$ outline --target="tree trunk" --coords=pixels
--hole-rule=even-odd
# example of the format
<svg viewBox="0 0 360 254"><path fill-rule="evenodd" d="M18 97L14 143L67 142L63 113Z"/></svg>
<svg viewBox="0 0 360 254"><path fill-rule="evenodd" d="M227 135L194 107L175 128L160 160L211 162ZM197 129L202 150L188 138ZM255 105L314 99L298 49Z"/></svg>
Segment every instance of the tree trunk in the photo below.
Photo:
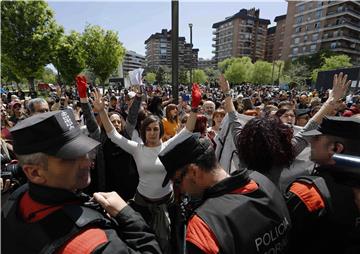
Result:
<svg viewBox="0 0 360 254"><path fill-rule="evenodd" d="M30 77L28 80L29 84L29 88L30 92L35 91L35 78L34 77Z"/></svg>

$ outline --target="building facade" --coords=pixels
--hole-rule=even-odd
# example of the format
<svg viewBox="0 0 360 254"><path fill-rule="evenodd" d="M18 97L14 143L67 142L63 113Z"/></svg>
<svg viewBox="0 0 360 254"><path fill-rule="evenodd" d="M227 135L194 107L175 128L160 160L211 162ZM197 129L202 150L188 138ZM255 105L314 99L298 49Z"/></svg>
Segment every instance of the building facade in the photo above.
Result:
<svg viewBox="0 0 360 254"><path fill-rule="evenodd" d="M273 50L273 59L271 60L280 60L282 57L282 50L284 46L284 44L286 40L284 40L285 36L285 32L286 20L287 15L283 15L275 17L274 21L277 23L276 28L276 32L274 37Z"/></svg>
<svg viewBox="0 0 360 254"><path fill-rule="evenodd" d="M198 68L200 69L204 69L202 70L209 68L213 68L214 66L214 61L210 59L199 58L198 63Z"/></svg>
<svg viewBox="0 0 360 254"><path fill-rule="evenodd" d="M212 38L214 42L212 46L216 49L212 50L215 55L214 59L217 63L227 58L236 57L248 56L254 61L265 58L267 27L270 23L270 21L266 19L262 19L259 17L260 13L259 9L254 8L249 10L242 9L237 13L230 17L228 17L224 20L213 24L212 28L215 29L212 33L216 36Z"/></svg>
<svg viewBox="0 0 360 254"><path fill-rule="evenodd" d="M123 63L122 64L122 69L124 74L127 75L128 72L139 68L144 68L145 64L145 56L139 54L133 51L126 51L126 52Z"/></svg>
<svg viewBox="0 0 360 254"><path fill-rule="evenodd" d="M265 56L265 60L269 62L272 62L274 59L273 53L274 49L275 36L277 27L275 26L274 26L267 29L266 45Z"/></svg>
<svg viewBox="0 0 360 254"><path fill-rule="evenodd" d="M285 38L289 38L284 44L281 55L282 60L291 59L293 60L301 56L313 54L321 49L328 49L332 51L350 56L354 64L360 64L360 1L288 1L288 5L285 34Z"/></svg>
<svg viewBox="0 0 360 254"><path fill-rule="evenodd" d="M147 69L155 70L160 66L166 66L171 68L171 59L172 55L171 40L171 31L167 31L167 29L162 29L161 33L156 33L151 35L145 42L146 53L145 60L145 64ZM194 49L192 44L186 42L184 37L179 37L179 68L184 69L197 68L198 60L198 49Z"/></svg>

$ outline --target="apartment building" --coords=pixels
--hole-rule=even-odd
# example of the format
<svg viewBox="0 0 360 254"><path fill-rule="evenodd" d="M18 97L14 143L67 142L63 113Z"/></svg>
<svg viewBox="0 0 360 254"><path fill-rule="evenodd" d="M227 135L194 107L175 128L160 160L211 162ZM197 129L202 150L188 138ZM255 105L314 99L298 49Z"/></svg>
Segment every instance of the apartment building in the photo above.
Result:
<svg viewBox="0 0 360 254"><path fill-rule="evenodd" d="M160 66L166 66L171 68L171 59L172 55L171 40L171 32L166 29L162 29L161 33L156 33L151 35L145 42L146 46L145 45L146 51L145 62L146 68L151 69L156 69ZM179 67L187 69L193 68L197 68L198 60L198 49L194 49L192 44L186 42L185 37L179 37Z"/></svg>
<svg viewBox="0 0 360 254"><path fill-rule="evenodd" d="M126 51L126 52L123 63L122 64L123 73L127 74L128 72L138 68L144 68L145 64L145 56L139 54L133 51Z"/></svg>
<svg viewBox="0 0 360 254"><path fill-rule="evenodd" d="M272 62L274 59L273 55L274 47L275 38L276 32L277 27L275 26L274 26L267 29L266 45L265 56L265 60L269 62Z"/></svg>
<svg viewBox="0 0 360 254"><path fill-rule="evenodd" d="M213 68L214 66L214 61L211 59L209 59L199 58L198 63L198 68L200 69L204 69L202 70L209 68Z"/></svg>
<svg viewBox="0 0 360 254"><path fill-rule="evenodd" d="M293 60L300 56L313 54L321 49L329 49L336 52L350 56L354 64L360 64L360 1L288 1L288 6L285 33L285 38L288 38L284 43L281 55L282 60L291 59Z"/></svg>
<svg viewBox="0 0 360 254"><path fill-rule="evenodd" d="M236 57L248 56L254 61L265 58L267 27L270 24L270 20L260 18L260 10L253 8L248 10L242 9L237 13L229 17L222 21L213 24L212 28L216 30L213 31L213 38L214 44L211 45L215 48L212 52L215 54L214 61L217 63L227 58Z"/></svg>

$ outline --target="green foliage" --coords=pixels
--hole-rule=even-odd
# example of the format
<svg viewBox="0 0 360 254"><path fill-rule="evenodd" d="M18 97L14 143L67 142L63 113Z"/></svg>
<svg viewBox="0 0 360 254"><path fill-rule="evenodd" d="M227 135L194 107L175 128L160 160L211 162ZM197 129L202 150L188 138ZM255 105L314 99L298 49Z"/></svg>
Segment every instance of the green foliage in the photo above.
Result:
<svg viewBox="0 0 360 254"><path fill-rule="evenodd" d="M307 65L308 69L313 70L319 68L325 63L325 59L330 57L336 55L336 52L334 52L328 49L324 48L322 49L321 49L317 52L316 53L311 55L301 56L296 60L295 59L295 63L299 63L303 65Z"/></svg>
<svg viewBox="0 0 360 254"><path fill-rule="evenodd" d="M333 70L334 69L350 67L352 66L350 57L346 55L337 55L326 58L324 58L324 63L320 68L316 69L313 70L311 75L312 79L314 82L316 81L318 72L321 71Z"/></svg>
<svg viewBox="0 0 360 254"><path fill-rule="evenodd" d="M46 66L42 74L41 80L45 83L52 83L52 84L56 83L56 75L53 71L53 70L47 67Z"/></svg>
<svg viewBox="0 0 360 254"><path fill-rule="evenodd" d="M251 80L253 83L260 84L270 84L272 81L272 64L268 62L259 60L255 62Z"/></svg>
<svg viewBox="0 0 360 254"><path fill-rule="evenodd" d="M227 69L225 72L225 78L231 83L238 84L251 81L253 71L254 67L249 57L243 57L239 58L236 58L232 63Z"/></svg>
<svg viewBox="0 0 360 254"><path fill-rule="evenodd" d="M109 30L105 31L105 30L98 26L94 26L88 25L85 29L83 36L84 47L86 51L87 55L87 65L94 73L99 79L102 85L111 74L119 65L123 58L125 54L125 49L119 41L118 39L118 35L116 32Z"/></svg>
<svg viewBox="0 0 360 254"><path fill-rule="evenodd" d="M156 73L156 81L158 85L162 85L164 81L165 77L165 72L163 68L163 67L160 66L157 70Z"/></svg>
<svg viewBox="0 0 360 254"><path fill-rule="evenodd" d="M283 83L295 84L303 86L308 78L310 78L310 72L308 67L306 64L302 64L298 62L293 62L295 63L291 63L287 70L285 71L284 75L280 78L280 82Z"/></svg>
<svg viewBox="0 0 360 254"><path fill-rule="evenodd" d="M148 84L153 84L155 82L156 78L156 74L152 72L148 72L145 77L145 81L146 80Z"/></svg>
<svg viewBox="0 0 360 254"><path fill-rule="evenodd" d="M207 68L204 70L206 75L208 76L208 82L211 84L217 83L218 81L218 79L221 73L219 70L212 68Z"/></svg>
<svg viewBox="0 0 360 254"><path fill-rule="evenodd" d="M236 61L240 58L231 57L233 58L228 58L218 63L218 67L221 73L225 73L228 68Z"/></svg>
<svg viewBox="0 0 360 254"><path fill-rule="evenodd" d="M45 65L51 62L55 48L63 32L63 28L57 25L52 11L45 1L40 0L38 1L2 1L1 4L1 54L8 59L7 63L13 74L20 78L25 78L29 80L31 89L34 89L34 78L41 74Z"/></svg>
<svg viewBox="0 0 360 254"><path fill-rule="evenodd" d="M181 71L180 69L179 76L179 83L185 85L185 84L189 84L190 82L189 76L189 72L183 69Z"/></svg>
<svg viewBox="0 0 360 254"><path fill-rule="evenodd" d="M201 84L199 83L205 83L206 80L207 82L207 78L208 78L204 71L200 69L197 69L193 70L193 82Z"/></svg>
<svg viewBox="0 0 360 254"><path fill-rule="evenodd" d="M75 83L75 77L85 68L86 54L85 50L83 46L82 36L78 32L73 31L68 35L64 35L60 40L56 48L56 54L53 63L56 68L60 73L60 75L65 84L71 84Z"/></svg>

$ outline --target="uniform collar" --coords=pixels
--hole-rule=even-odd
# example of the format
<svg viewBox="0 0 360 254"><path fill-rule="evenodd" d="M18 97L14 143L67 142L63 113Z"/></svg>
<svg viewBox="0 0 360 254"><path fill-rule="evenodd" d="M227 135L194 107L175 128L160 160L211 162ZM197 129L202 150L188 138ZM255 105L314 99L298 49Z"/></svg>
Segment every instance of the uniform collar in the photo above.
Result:
<svg viewBox="0 0 360 254"><path fill-rule="evenodd" d="M247 184L250 180L249 175L247 170L239 170L234 172L230 175L231 176L224 179L213 186L207 189L204 193L204 199L220 196L233 191L238 188Z"/></svg>
<svg viewBox="0 0 360 254"><path fill-rule="evenodd" d="M89 200L89 196L81 192L75 193L68 191L68 190L50 187L38 185L33 183L29 182L29 194L31 198L37 202L48 205L61 204L65 202L78 201L82 201L84 202Z"/></svg>

